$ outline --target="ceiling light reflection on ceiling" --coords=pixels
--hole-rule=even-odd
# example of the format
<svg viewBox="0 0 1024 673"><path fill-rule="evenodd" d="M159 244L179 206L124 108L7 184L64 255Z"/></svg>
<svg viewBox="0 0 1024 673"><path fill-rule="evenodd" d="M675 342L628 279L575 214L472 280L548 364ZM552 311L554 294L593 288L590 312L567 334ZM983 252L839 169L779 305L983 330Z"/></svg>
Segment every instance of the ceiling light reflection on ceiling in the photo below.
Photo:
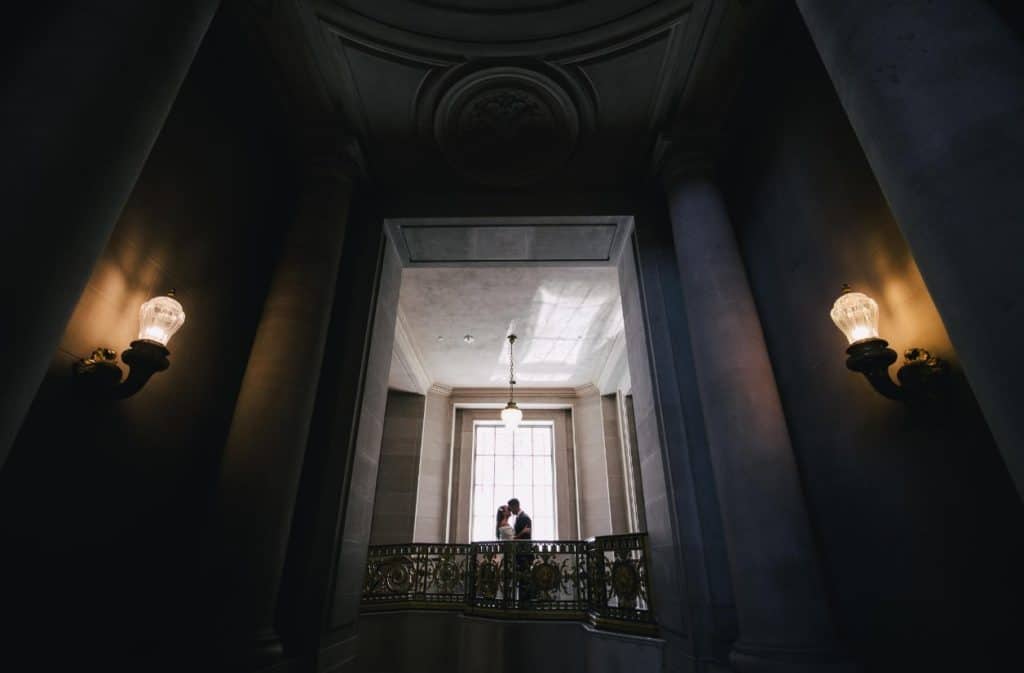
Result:
<svg viewBox="0 0 1024 673"><path fill-rule="evenodd" d="M551 383L566 382L571 379L571 374L567 373L533 374L526 374L520 373L516 381L534 383Z"/></svg>
<svg viewBox="0 0 1024 673"><path fill-rule="evenodd" d="M535 294L533 300L532 335L519 341L525 341L525 353L519 360L518 381L537 384L565 383L573 379L573 368L610 344L622 328L621 306L618 296L606 290L597 290L587 284L562 282L541 286ZM507 342L498 356L498 364L508 366L510 349ZM496 373L490 377L492 381L501 380L501 376ZM536 371L539 365L544 371ZM563 368L567 371L556 371Z"/></svg>
<svg viewBox="0 0 1024 673"><path fill-rule="evenodd" d="M456 269L408 269L409 279L403 277L401 304L414 339L420 339L425 368L435 380L457 387L508 386L509 366L507 335L515 334L515 373L520 384L532 387L557 387L581 385L595 380L608 359L608 352L615 341L615 325L621 325L618 281L613 270L589 268L527 270L515 269L461 270Z"/></svg>

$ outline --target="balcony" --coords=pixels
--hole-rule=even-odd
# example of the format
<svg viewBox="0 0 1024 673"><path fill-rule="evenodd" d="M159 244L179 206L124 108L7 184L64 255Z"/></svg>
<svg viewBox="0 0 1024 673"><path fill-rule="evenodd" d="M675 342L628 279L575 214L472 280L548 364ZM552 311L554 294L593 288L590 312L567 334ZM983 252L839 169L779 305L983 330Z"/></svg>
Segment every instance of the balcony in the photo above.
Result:
<svg viewBox="0 0 1024 673"><path fill-rule="evenodd" d="M452 544L413 543L370 547L361 606L363 612L431 609L453 611L492 618L574 620L588 622L598 629L641 635L656 635L657 628L653 613L647 562L647 535L643 533L598 537L583 541L517 541Z"/></svg>

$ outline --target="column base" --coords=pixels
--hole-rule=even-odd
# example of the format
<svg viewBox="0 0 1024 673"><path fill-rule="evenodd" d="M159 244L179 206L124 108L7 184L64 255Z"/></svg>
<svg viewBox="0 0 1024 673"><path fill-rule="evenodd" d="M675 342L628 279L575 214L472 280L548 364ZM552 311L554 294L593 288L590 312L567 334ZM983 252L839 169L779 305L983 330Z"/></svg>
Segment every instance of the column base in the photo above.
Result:
<svg viewBox="0 0 1024 673"><path fill-rule="evenodd" d="M736 643L729 655L730 662L737 673L858 673L859 669L847 656L843 651L836 647L791 647Z"/></svg>

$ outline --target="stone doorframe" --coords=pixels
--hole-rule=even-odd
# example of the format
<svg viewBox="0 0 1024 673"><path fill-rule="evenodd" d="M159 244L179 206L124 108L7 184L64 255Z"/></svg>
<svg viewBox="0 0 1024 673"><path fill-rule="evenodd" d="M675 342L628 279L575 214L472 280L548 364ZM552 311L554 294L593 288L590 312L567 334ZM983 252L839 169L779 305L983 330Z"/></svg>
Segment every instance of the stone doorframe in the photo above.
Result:
<svg viewBox="0 0 1024 673"><path fill-rule="evenodd" d="M565 266L614 266L618 270L633 398L644 503L643 517L647 523L654 608L666 646L666 664L670 670L710 670L712 630L721 619L709 576L728 578L718 511L700 507L714 483L711 472L695 474L705 462L691 458L679 402L677 373L666 327L672 320L671 303L663 289L650 281L665 275L659 264L664 246L643 248L634 231L638 219L631 215L573 216L537 216L453 218L404 218L382 220L386 240L381 247L366 357L364 361L360 409L344 503L344 524L335 566L334 611L349 624L351 634L344 647L345 654L323 652L323 666L340 671L338 657L354 656L354 634L372 517L375 477L402 268L419 266L520 265ZM676 486L681 474L688 483Z"/></svg>

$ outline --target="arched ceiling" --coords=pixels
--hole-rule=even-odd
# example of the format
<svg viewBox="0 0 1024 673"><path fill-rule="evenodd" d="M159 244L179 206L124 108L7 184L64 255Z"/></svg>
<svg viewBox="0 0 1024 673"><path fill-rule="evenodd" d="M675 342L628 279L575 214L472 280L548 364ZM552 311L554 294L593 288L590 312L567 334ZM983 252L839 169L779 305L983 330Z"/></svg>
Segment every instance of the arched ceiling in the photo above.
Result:
<svg viewBox="0 0 1024 673"><path fill-rule="evenodd" d="M398 50L432 52L434 56L460 59L471 56L545 55L584 51L622 44L671 23L689 10L694 0L538 0L521 2L496 0L492 1L366 0L318 0L314 3L318 14L346 32L363 35L380 44L387 44Z"/></svg>
<svg viewBox="0 0 1024 673"><path fill-rule="evenodd" d="M736 50L742 27L750 24L750 7L766 0L261 0L269 6L259 20L285 77L288 102L299 111L297 125L323 124L343 129L356 162L378 184L430 190L440 186L479 188L563 187L592 189L628 185L648 176L664 147L714 135L730 88L727 64Z"/></svg>
<svg viewBox="0 0 1024 673"><path fill-rule="evenodd" d="M408 0L310 0L328 50L346 125L361 139L370 173L379 180L394 182L417 180L448 184L458 181L500 187L528 185L551 181L602 184L622 183L647 166L656 120L679 85L676 52L690 16L692 1L634 0L539 2L431 2Z"/></svg>

